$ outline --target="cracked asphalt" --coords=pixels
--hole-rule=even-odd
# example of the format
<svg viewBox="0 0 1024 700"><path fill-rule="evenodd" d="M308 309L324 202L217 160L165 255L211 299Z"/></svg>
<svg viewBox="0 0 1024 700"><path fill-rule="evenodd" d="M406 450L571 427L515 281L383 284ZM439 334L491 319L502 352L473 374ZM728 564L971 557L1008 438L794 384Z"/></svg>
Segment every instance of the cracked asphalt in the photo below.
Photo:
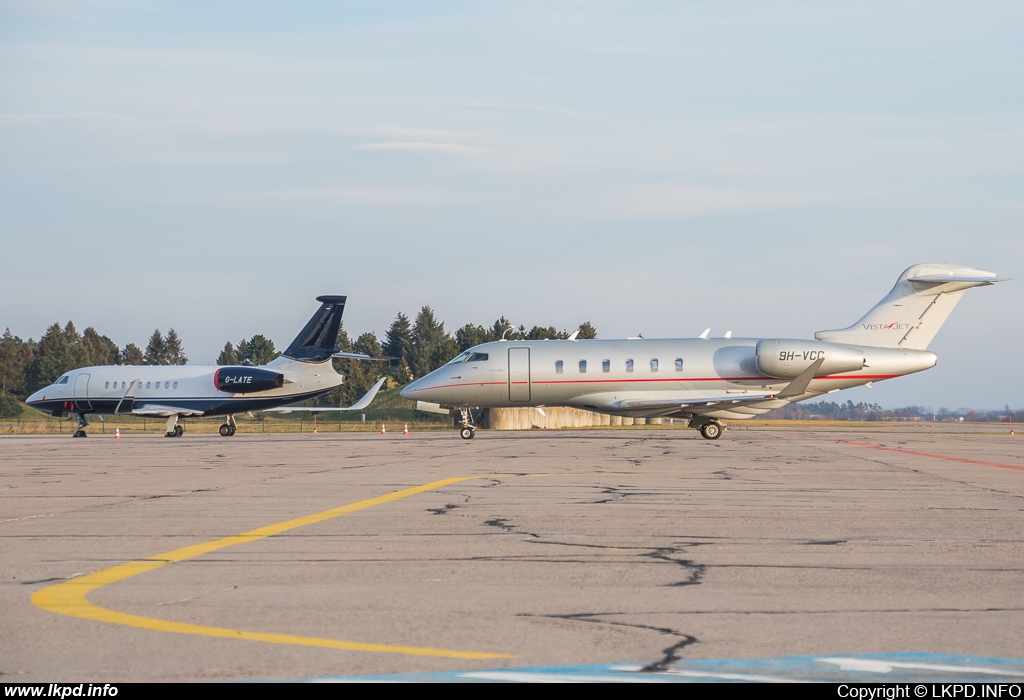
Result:
<svg viewBox="0 0 1024 700"><path fill-rule="evenodd" d="M1024 658L1024 467L1020 436L957 427L950 432L926 429L875 431L780 429L730 431L714 443L685 430L481 432L470 442L452 433L192 436L169 440L153 436L69 438L22 436L0 438L0 673L7 682L275 679L622 662L662 671L677 660L817 654L917 652ZM454 476L475 478L169 565L95 590L87 598L103 608L172 622L358 642L511 654L516 658L469 660L321 648L178 634L68 617L34 607L29 596L42 588L110 567Z"/></svg>

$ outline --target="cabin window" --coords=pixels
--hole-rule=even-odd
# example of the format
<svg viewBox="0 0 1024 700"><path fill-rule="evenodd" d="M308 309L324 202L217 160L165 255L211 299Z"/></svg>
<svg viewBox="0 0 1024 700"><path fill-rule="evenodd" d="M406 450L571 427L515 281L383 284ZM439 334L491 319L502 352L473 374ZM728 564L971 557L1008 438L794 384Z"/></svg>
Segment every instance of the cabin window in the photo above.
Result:
<svg viewBox="0 0 1024 700"><path fill-rule="evenodd" d="M579 372L582 373L586 373L587 369L587 361L585 360L580 360L579 363Z"/></svg>
<svg viewBox="0 0 1024 700"><path fill-rule="evenodd" d="M176 380L173 384L173 388L176 389L178 388L178 383Z"/></svg>
<svg viewBox="0 0 1024 700"><path fill-rule="evenodd" d="M146 388L148 389L151 388L151 382L147 382L146 384Z"/></svg>
<svg viewBox="0 0 1024 700"><path fill-rule="evenodd" d="M602 361L602 371L606 373L611 371L610 370L611 362L607 359L606 359Z"/></svg>
<svg viewBox="0 0 1024 700"><path fill-rule="evenodd" d="M559 360L555 362L555 370L556 374L562 374L563 372L563 360Z"/></svg>
<svg viewBox="0 0 1024 700"><path fill-rule="evenodd" d="M675 370L680 373L683 369L683 359L681 358L676 358L675 361Z"/></svg>
<svg viewBox="0 0 1024 700"><path fill-rule="evenodd" d="M105 382L105 389L109 388L110 384L109 381L107 382Z"/></svg>
<svg viewBox="0 0 1024 700"><path fill-rule="evenodd" d="M167 389L171 388L170 387L170 382L165 382L164 388Z"/></svg>
<svg viewBox="0 0 1024 700"><path fill-rule="evenodd" d="M650 368L651 372L657 372L659 363L657 359L652 358L650 361Z"/></svg>
<svg viewBox="0 0 1024 700"><path fill-rule="evenodd" d="M126 388L126 383L122 381L121 384L121 388L124 389Z"/></svg>
<svg viewBox="0 0 1024 700"><path fill-rule="evenodd" d="M62 384L67 384L68 382L68 378L70 378L66 375L60 378L60 379L55 383L59 385Z"/></svg>
<svg viewBox="0 0 1024 700"><path fill-rule="evenodd" d="M626 372L633 372L634 368L634 361L631 359L627 359L625 364Z"/></svg>

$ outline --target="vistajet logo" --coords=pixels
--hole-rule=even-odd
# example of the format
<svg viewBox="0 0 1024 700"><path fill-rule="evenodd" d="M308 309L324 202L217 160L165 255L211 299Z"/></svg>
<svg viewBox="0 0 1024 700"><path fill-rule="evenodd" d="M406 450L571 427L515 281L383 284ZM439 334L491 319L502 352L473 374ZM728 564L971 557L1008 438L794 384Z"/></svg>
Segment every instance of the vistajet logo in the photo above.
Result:
<svg viewBox="0 0 1024 700"><path fill-rule="evenodd" d="M862 324L863 329L872 331L883 330L905 330L911 328L913 324L901 322L896 322L889 324L882 324L878 323L874 324Z"/></svg>

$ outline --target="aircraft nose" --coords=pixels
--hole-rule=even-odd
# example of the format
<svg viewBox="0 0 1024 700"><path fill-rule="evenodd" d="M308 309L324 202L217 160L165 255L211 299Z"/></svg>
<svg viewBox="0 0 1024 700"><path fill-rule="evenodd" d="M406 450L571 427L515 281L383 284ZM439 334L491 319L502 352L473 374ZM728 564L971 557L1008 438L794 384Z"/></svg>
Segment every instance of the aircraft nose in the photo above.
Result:
<svg viewBox="0 0 1024 700"><path fill-rule="evenodd" d="M423 377L410 383L400 391L400 396L408 400L416 400L415 392L423 387Z"/></svg>
<svg viewBox="0 0 1024 700"><path fill-rule="evenodd" d="M33 406L39 404L42 400L44 396L45 388L36 392L29 396L26 400L26 404Z"/></svg>

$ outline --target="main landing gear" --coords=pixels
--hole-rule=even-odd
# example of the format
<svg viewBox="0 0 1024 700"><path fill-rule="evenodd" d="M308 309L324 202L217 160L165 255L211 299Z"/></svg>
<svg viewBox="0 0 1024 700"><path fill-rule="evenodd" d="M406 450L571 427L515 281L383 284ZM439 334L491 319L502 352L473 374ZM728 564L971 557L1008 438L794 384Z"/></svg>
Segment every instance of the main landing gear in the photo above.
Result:
<svg viewBox="0 0 1024 700"><path fill-rule="evenodd" d="M76 415L78 423L78 429L73 435L73 437L78 438L83 438L88 436L85 429L89 424L85 417L84 413L77 413Z"/></svg>
<svg viewBox="0 0 1024 700"><path fill-rule="evenodd" d="M472 425L470 412L468 407L460 408L460 436L464 439L468 440L474 438L476 426Z"/></svg>
<svg viewBox="0 0 1024 700"><path fill-rule="evenodd" d="M165 437L181 437L184 432L184 426L177 423L178 419L177 414L168 418L166 428Z"/></svg>
<svg viewBox="0 0 1024 700"><path fill-rule="evenodd" d="M710 422L699 425L698 429L702 437L708 440L716 440L720 438L724 428L719 422Z"/></svg>
<svg viewBox="0 0 1024 700"><path fill-rule="evenodd" d="M233 415L230 414L226 416L226 422L220 426L219 432L221 436L226 437L232 436L236 433L237 427Z"/></svg>

